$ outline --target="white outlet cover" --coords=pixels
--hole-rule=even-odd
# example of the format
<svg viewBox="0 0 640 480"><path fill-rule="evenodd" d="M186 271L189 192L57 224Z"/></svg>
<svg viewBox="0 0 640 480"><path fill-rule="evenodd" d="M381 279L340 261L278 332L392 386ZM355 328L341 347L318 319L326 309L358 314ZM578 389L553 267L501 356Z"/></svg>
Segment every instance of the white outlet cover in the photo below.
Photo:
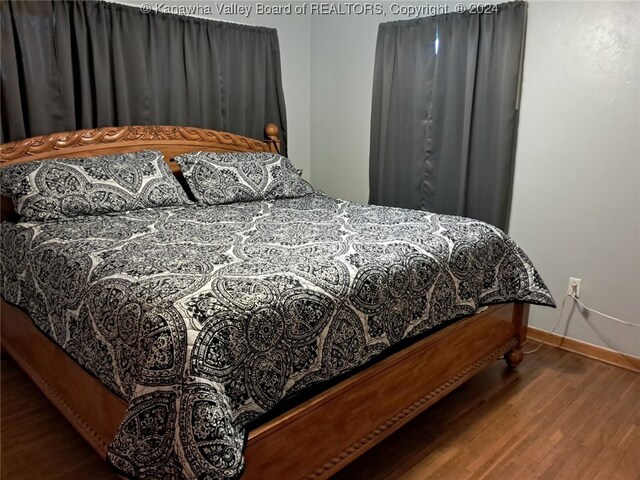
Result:
<svg viewBox="0 0 640 480"><path fill-rule="evenodd" d="M568 292L570 293L572 290L571 286L575 283L576 284L575 297L579 299L581 292L581 279L573 277L570 277L569 279Z"/></svg>

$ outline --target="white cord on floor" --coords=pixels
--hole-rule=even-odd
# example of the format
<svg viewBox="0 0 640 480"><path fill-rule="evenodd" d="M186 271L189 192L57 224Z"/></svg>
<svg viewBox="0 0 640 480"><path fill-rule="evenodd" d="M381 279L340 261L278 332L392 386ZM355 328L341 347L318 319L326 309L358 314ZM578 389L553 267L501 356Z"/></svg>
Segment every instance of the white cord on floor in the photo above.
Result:
<svg viewBox="0 0 640 480"><path fill-rule="evenodd" d="M565 296L562 303L558 318L551 330L547 332L543 339L539 341L539 345L534 349L529 351L524 351L524 355L532 354L535 353L541 349L544 343L543 343L555 330L561 321L567 296Z"/></svg>
<svg viewBox="0 0 640 480"><path fill-rule="evenodd" d="M533 350L524 352L525 355L530 354L536 353L543 346L544 342L555 330L561 321L565 303L566 303L566 298L570 297L576 302L583 308L589 311L610 319L623 324L636 327L640 327L640 325L622 320L608 315L594 309L589 308L577 298L573 292L570 292L564 297L557 321L556 322L550 331L548 331L544 337L540 341L539 345Z"/></svg>
<svg viewBox="0 0 640 480"><path fill-rule="evenodd" d="M589 311L623 324L636 327L640 327L640 325L622 320L603 313L594 309L588 307L581 302L573 293L569 293L568 296L572 297L577 303L585 309Z"/></svg>

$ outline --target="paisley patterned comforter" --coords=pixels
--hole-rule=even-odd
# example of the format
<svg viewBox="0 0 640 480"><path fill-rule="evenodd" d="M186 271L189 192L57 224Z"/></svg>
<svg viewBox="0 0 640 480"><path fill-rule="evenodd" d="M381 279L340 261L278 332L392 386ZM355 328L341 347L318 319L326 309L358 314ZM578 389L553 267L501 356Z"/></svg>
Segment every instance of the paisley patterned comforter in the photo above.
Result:
<svg viewBox="0 0 640 480"><path fill-rule="evenodd" d="M426 332L445 321L474 312L480 305L517 300L552 306L554 301L526 255L501 231L480 221L423 212L356 204L316 194L292 199L201 207L171 207L46 223L2 224L2 296L28 311L38 327L113 391L129 401L129 409L109 450L109 460L122 474L143 479L178 478L227 478L239 475L243 467L244 427L291 394L359 367L400 340Z"/></svg>

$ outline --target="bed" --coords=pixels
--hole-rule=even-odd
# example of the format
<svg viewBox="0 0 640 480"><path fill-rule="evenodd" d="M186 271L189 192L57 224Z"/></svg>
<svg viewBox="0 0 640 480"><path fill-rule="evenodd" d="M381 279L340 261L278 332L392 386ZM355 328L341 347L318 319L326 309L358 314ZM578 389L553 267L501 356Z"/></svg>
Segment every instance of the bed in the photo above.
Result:
<svg viewBox="0 0 640 480"><path fill-rule="evenodd" d="M101 365L88 362L82 367L76 360L93 340L82 336L75 342L68 330L60 334L46 329L12 298L8 282L3 282L1 345L93 447L123 474L143 478L205 478L241 476L245 478L327 478L501 356L512 370L523 360L529 302L553 306L553 299L523 252L505 235L486 224L480 225L483 249L476 257L489 264L490 277L465 281L470 272L453 276L440 271L433 277L447 284L455 300L440 297L436 281L414 287L434 305L446 305L447 319L423 323L418 312L423 300L393 301L384 313L371 301L372 290L380 286L381 265L368 265L386 256L385 249L361 251L362 244L375 244L381 235L392 243L396 223L405 225L403 244L419 244L427 231L416 229L422 215L439 225L439 231L460 230L465 236L477 222L467 219L359 205L315 194L263 203L249 202L253 217L246 219L248 207L231 204L216 207L216 235L235 222L245 225L227 234L241 237L232 249L215 250L217 255L236 255L222 267L235 279L242 264L260 278L267 274L281 282L302 279L282 294L282 311L292 312L297 327L283 324L293 350L265 357L237 348L242 334L211 332L208 338L217 345L232 337L238 367L220 367L226 376L234 368L251 381L248 389L259 408L245 399L236 404L231 380L211 390L228 396L224 403L243 427L235 431L237 446L223 448L211 432L202 434L203 442L195 446L182 439L170 457L157 457L152 450L167 439L149 437L135 445L146 466L132 465L122 446L138 442L146 420L161 417L157 408L142 415L144 402L124 401L126 391L136 400L151 394L139 385L121 389L111 373L100 374ZM1 168L46 159L127 153L150 149L159 150L177 179L185 183L176 156L190 152L264 152L278 154L278 128L270 123L265 130L265 141L199 128L160 126L115 127L59 133L1 145L0 159ZM152 230L151 242L176 244L158 225L170 225L185 243L201 234L190 225L211 223L209 211L196 205L111 216L107 226L97 227L92 219L75 221L75 231L129 231L118 222L135 223L137 230L125 240L136 245L130 249L123 243L102 259L100 251L85 251L106 279L113 278L115 265L127 269L135 257L118 258L120 250L138 251L138 240ZM63 249L65 236L58 225L15 224L12 201L2 196L3 235L7 251L18 250L23 233L30 228ZM188 379L172 369L181 396L176 406L202 401L190 381L194 371L206 377L207 361L192 360ZM429 266L411 257L396 293L385 295L400 299ZM209 359L216 356L200 338L200 331L187 330L182 339L189 357ZM245 284L234 290L220 274L209 283L221 282L235 304L257 301L259 287ZM198 462L224 462L244 444L243 459L236 460L234 468L201 469ZM457 239L449 239L441 249L444 256L456 256L458 268L464 270L471 260L468 251L447 252L448 244L455 249ZM61 273L48 279L50 291L66 295L74 284ZM199 285L181 305L195 319L205 310L187 305L198 293L200 300L211 293ZM320 296L332 299L321 322L304 318L323 309L307 307L311 297L320 306ZM355 231L364 238L344 250L316 253L353 237ZM301 284L314 286L303 309L296 293ZM304 248L309 236L317 236L315 250L293 255L295 248ZM331 261L338 257L361 267L344 270ZM319 340L301 341L303 327L315 331ZM331 354L307 353L310 343L320 345ZM494 257L496 241L510 252ZM274 255L288 268L273 271ZM269 245L268 255L255 253L258 244ZM151 393L159 397L168 389L166 382ZM44 270L55 261L43 257L38 265ZM247 333L257 317L252 314L245 319ZM66 354L58 343L77 345ZM80 310L75 304L65 312L66 318ZM174 463L175 475L158 463ZM138 271L154 261L139 259ZM309 354L304 362L291 351ZM303 231L291 233L296 220ZM176 269L190 263L183 257ZM221 422L219 437L229 425ZM197 271L208 268L192 261ZM178 421L180 436L187 428ZM285 236L273 243L281 230ZM348 300L338 300L341 290ZM301 263L290 262L298 254ZM406 314L409 303L415 311ZM141 443L148 451L140 453Z"/></svg>

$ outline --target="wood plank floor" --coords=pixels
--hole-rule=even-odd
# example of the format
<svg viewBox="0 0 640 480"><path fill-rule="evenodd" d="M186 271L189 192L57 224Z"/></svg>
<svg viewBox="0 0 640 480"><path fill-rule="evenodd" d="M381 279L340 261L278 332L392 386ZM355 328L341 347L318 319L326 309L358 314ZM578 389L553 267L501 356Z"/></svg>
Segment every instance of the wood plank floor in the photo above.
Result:
<svg viewBox="0 0 640 480"><path fill-rule="evenodd" d="M515 373L506 372L503 361L494 364L339 473L334 480L364 480L401 479L405 480L466 479L565 479L640 480L640 375L555 349L543 347L537 354L528 356ZM113 480L117 478L9 358L1 362L1 480L66 479Z"/></svg>

